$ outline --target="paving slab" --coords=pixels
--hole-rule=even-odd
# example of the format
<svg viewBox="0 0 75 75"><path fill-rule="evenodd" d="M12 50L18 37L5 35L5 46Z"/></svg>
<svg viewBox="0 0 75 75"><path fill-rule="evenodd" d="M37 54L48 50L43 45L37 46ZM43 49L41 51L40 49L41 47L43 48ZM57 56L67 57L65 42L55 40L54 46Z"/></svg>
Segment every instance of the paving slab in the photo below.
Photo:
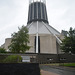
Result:
<svg viewBox="0 0 75 75"><path fill-rule="evenodd" d="M54 73L42 70L41 71L41 75L60 75L58 74Z"/></svg>

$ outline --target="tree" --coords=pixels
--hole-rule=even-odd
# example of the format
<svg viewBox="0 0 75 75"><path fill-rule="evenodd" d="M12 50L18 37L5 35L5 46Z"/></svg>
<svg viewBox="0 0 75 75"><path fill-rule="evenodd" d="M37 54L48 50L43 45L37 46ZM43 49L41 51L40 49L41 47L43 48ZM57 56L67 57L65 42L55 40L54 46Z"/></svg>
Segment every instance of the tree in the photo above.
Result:
<svg viewBox="0 0 75 75"><path fill-rule="evenodd" d="M72 52L71 53L75 54L75 29L72 28L72 26L68 32L67 36L64 36L66 37L62 40L61 47L62 51L66 53Z"/></svg>
<svg viewBox="0 0 75 75"><path fill-rule="evenodd" d="M6 50L5 49L0 47L0 53L6 53Z"/></svg>
<svg viewBox="0 0 75 75"><path fill-rule="evenodd" d="M31 49L29 48L31 47L26 44L29 43L29 39L28 30L25 26L20 27L22 28L18 28L19 30L17 33L15 32L11 35L12 37L11 45L8 47L11 52L18 53L22 53L20 52L24 53L25 51Z"/></svg>

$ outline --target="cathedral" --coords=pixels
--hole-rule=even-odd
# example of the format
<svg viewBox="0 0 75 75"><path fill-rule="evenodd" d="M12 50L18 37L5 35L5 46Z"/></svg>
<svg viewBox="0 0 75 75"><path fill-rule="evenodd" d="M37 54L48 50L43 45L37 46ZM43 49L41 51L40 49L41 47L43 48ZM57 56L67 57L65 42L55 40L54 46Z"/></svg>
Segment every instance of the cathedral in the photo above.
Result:
<svg viewBox="0 0 75 75"><path fill-rule="evenodd" d="M36 53L45 53L56 54L61 52L60 49L60 42L61 44L60 35L61 35L56 29L49 25L47 14L46 8L46 4L45 1L36 1L32 0L34 1L30 1L29 5L29 9L28 18L27 27L29 31L30 40L30 44L29 44L32 48L27 52Z"/></svg>
<svg viewBox="0 0 75 75"><path fill-rule="evenodd" d="M60 43L62 43L61 39L63 39L64 38L62 34L50 25L49 25L47 13L46 6L46 1L44 0L29 0L29 4L28 17L28 21L26 27L28 28L29 34L28 32L29 36L29 41L31 42L27 44L32 47L30 49L29 51L26 51L26 53L39 53L42 54L40 53L53 54L60 54L61 52L60 47ZM5 44L1 46L4 47L7 51L8 49L8 47L11 43L11 38L7 38L6 40L5 38Z"/></svg>
<svg viewBox="0 0 75 75"><path fill-rule="evenodd" d="M25 51L27 52L23 54L19 54L22 58L22 62L26 62L37 63L44 64L53 63L57 63L61 62L59 63L68 62L75 62L74 58L75 56L70 54L64 54L60 48L60 44L63 42L60 40L63 40L65 35L67 35L67 32L63 30L62 31L61 33L54 28L50 25L49 25L47 13L46 6L46 1L44 0L29 0L29 6L28 15L28 19L26 27L27 27L29 32L28 31L29 37L29 41L31 41L27 44L32 47L28 50L30 51ZM11 43L12 38L7 38L6 37L5 42L1 47L7 49L5 50L9 51L8 47ZM12 53L7 53L9 54L5 54L8 55L15 55Z"/></svg>

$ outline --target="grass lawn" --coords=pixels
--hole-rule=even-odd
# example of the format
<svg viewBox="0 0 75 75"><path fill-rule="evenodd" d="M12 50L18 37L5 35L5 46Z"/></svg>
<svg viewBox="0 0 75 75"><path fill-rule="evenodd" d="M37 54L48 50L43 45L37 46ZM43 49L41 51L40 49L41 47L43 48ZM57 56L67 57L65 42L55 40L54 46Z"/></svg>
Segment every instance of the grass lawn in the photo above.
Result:
<svg viewBox="0 0 75 75"><path fill-rule="evenodd" d="M64 63L64 66L74 66L75 68L75 63Z"/></svg>
<svg viewBox="0 0 75 75"><path fill-rule="evenodd" d="M43 64L46 65L57 66L64 66L69 67L67 66L71 67L69 66L74 67L75 67L75 63L54 63L50 64Z"/></svg>

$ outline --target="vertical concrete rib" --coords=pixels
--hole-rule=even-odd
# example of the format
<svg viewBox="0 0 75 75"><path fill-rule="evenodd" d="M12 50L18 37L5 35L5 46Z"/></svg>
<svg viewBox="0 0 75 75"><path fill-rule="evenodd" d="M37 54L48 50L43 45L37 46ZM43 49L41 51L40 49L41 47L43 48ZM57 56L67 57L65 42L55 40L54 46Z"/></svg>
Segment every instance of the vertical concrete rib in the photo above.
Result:
<svg viewBox="0 0 75 75"><path fill-rule="evenodd" d="M36 53L38 53L38 20L37 22L37 28L36 39ZM37 3L37 20L38 18L38 1Z"/></svg>
<svg viewBox="0 0 75 75"><path fill-rule="evenodd" d="M46 19L46 14L45 3L44 5L44 11L45 21Z"/></svg>
<svg viewBox="0 0 75 75"><path fill-rule="evenodd" d="M38 20L37 22L37 28L36 39L36 53L38 53Z"/></svg>
<svg viewBox="0 0 75 75"><path fill-rule="evenodd" d="M30 4L29 7L28 19L30 22Z"/></svg>
<svg viewBox="0 0 75 75"><path fill-rule="evenodd" d="M40 4L41 12L41 19L43 19L42 10L42 5L41 0L40 0Z"/></svg>
<svg viewBox="0 0 75 75"><path fill-rule="evenodd" d="M32 19L34 19L34 0L33 1L33 14L32 12L33 16L32 14Z"/></svg>
<svg viewBox="0 0 75 75"><path fill-rule="evenodd" d="M38 1L36 5L37 5L37 20L38 18Z"/></svg>

